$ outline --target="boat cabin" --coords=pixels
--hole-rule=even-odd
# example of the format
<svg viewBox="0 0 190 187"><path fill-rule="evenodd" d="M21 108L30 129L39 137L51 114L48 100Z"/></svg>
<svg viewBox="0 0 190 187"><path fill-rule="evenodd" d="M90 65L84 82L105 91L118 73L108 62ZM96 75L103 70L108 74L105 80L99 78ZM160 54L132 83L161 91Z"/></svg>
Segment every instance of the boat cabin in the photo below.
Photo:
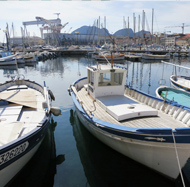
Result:
<svg viewBox="0 0 190 187"><path fill-rule="evenodd" d="M113 95L124 95L125 84L126 76L126 72L127 74L126 68L115 65L112 68L111 65L112 64L104 65L100 65L87 67L88 74L87 72L88 78L88 87L87 85L88 92L94 99L98 97Z"/></svg>
<svg viewBox="0 0 190 187"><path fill-rule="evenodd" d="M135 101L129 98L124 95L125 87L125 83L127 71L126 68L116 65L113 66L113 68L109 65L100 65L96 66L91 66L87 68L88 70L88 84L84 85L85 88L88 93L98 104L100 106L109 114L118 121L121 121L133 118L149 116L157 116L158 113L156 109L151 108L150 106L146 106Z"/></svg>

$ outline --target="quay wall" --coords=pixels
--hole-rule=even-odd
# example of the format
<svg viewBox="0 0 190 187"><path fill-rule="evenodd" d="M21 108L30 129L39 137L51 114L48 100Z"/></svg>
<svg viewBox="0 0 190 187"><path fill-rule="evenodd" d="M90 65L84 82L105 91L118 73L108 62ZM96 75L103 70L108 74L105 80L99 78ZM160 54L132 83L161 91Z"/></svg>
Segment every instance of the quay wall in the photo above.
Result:
<svg viewBox="0 0 190 187"><path fill-rule="evenodd" d="M37 51L41 52L46 51L57 53L61 53L63 55L85 55L89 52L93 52L93 50L67 50L63 49L55 50L41 50L43 49L37 50L32 49L28 49L24 51L27 52L33 52ZM170 52L171 53L179 53L180 56L180 53L186 53L186 54L190 53L190 52L174 51L162 51L148 50L150 51L144 50L126 50L118 51L117 49L117 52L126 53L126 52L139 53L143 53L150 52L152 54L165 55L165 54ZM18 52L23 52L22 50ZM12 51L15 52L17 51Z"/></svg>

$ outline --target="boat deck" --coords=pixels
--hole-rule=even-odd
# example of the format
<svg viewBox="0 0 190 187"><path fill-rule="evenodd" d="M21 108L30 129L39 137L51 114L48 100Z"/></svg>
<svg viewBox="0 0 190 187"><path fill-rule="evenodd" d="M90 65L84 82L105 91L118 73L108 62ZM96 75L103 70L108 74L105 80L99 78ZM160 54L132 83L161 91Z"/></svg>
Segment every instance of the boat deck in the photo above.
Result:
<svg viewBox="0 0 190 187"><path fill-rule="evenodd" d="M185 79L180 77L177 77L177 79L176 83L183 86L184 87L190 88L190 80Z"/></svg>
<svg viewBox="0 0 190 187"><path fill-rule="evenodd" d="M94 100L87 92L85 88L81 88L78 92L75 90L73 91L77 92L77 96L80 102L83 103L83 108L88 112L86 113L90 114L90 110L94 116L99 119L107 122L119 125L136 128L173 128L171 129L188 127L189 126L181 121L177 120L173 117L160 110L156 110L158 111L157 116L150 116L134 118L129 119L121 121L116 120L113 116L106 112L105 107L107 106L101 106L100 101L99 103L98 98L95 102ZM135 101L133 102L137 102L137 100L136 100L131 97L129 98ZM148 106L143 103L139 103L142 105L146 107ZM151 105L150 108L152 108Z"/></svg>
<svg viewBox="0 0 190 187"><path fill-rule="evenodd" d="M43 96L39 91L35 90L35 91L30 88L21 90L19 92L12 90L14 91L8 91L6 90L0 93L3 98L5 94L7 98L6 100L9 101L5 105L1 105L0 108L0 146L1 146L11 141L15 140L19 137L24 135L36 128L38 126L39 126L45 115L45 113L42 107L42 102L44 101L44 97ZM10 100L10 97L7 97L10 95L16 95L16 93L27 95L27 99L24 99L23 97L19 100L16 99L19 98L15 96L16 100ZM8 94L8 92L12 93ZM34 104L31 103L34 102Z"/></svg>

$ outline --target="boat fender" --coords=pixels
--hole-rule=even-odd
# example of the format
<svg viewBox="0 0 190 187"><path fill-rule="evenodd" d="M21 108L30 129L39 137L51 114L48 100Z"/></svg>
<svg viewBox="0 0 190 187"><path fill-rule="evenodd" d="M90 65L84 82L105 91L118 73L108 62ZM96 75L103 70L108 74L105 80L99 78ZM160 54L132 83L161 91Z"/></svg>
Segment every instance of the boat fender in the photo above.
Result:
<svg viewBox="0 0 190 187"><path fill-rule="evenodd" d="M49 96L50 94L51 99L55 101L55 98L53 92L50 90L48 90Z"/></svg>
<svg viewBox="0 0 190 187"><path fill-rule="evenodd" d="M57 107L51 107L50 111L52 112L54 116L58 116L61 115L61 109Z"/></svg>
<svg viewBox="0 0 190 187"><path fill-rule="evenodd" d="M70 88L69 86L68 90L70 97L71 95Z"/></svg>

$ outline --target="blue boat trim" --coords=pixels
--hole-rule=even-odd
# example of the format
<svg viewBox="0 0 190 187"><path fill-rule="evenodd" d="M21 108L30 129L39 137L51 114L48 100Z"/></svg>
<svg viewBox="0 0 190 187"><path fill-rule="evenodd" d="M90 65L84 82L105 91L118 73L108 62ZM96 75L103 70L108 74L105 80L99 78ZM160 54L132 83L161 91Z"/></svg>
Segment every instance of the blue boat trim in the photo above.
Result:
<svg viewBox="0 0 190 187"><path fill-rule="evenodd" d="M86 112L85 114L85 112L80 104L76 98L75 94L72 91L71 94L73 101L75 105L79 111L85 118L92 125L96 128L101 129L101 130L111 134L114 135L122 137L127 138L150 142L158 142L162 141L162 143L173 143L172 129L168 128L162 129L149 129L135 128L122 126L104 121L94 117L90 118ZM174 136L175 134L175 139L177 143L190 143L190 128L178 128L174 130L173 129Z"/></svg>
<svg viewBox="0 0 190 187"><path fill-rule="evenodd" d="M126 67L114 64L114 67L117 67L122 69L126 69L127 71L127 68Z"/></svg>
<svg viewBox="0 0 190 187"><path fill-rule="evenodd" d="M186 91L190 92L190 89L184 88L186 87L181 86L178 84L172 81L172 83L173 85ZM183 77L182 75L181 77Z"/></svg>
<svg viewBox="0 0 190 187"><path fill-rule="evenodd" d="M190 107L185 106L177 103L178 102L173 101L169 100L171 101L168 100L164 101L163 99L159 98L158 98L155 96L150 95L142 91L134 89L130 86L126 85L127 88L128 86L128 88L137 92L143 95L158 101L163 102L164 102L173 106L175 106L186 110L190 111Z"/></svg>
<svg viewBox="0 0 190 187"><path fill-rule="evenodd" d="M87 79L87 77L82 77L84 78L79 79L72 84L73 85L74 85L81 81L82 80Z"/></svg>
<svg viewBox="0 0 190 187"><path fill-rule="evenodd" d="M71 88L71 95L73 99L73 101L75 105L80 112L90 124L94 126L94 127L111 134L114 135L126 138L129 138L143 141L154 142L158 142L162 141L162 143L173 143L173 140L172 131L175 136L175 139L177 143L190 143L190 128L177 128L174 130L170 129L172 128L167 128L161 129L157 128L147 129L149 128L144 129L140 128L136 128L128 127L110 123L91 116L91 117L86 113L80 104L76 97L75 93L74 93ZM165 101L164 100L150 95L141 91L130 88L144 95L162 102L165 102L170 104L176 106L183 108L187 110L190 110L190 108L180 105L175 102L171 102ZM82 80L86 79L86 77L80 79L73 83L75 84Z"/></svg>

